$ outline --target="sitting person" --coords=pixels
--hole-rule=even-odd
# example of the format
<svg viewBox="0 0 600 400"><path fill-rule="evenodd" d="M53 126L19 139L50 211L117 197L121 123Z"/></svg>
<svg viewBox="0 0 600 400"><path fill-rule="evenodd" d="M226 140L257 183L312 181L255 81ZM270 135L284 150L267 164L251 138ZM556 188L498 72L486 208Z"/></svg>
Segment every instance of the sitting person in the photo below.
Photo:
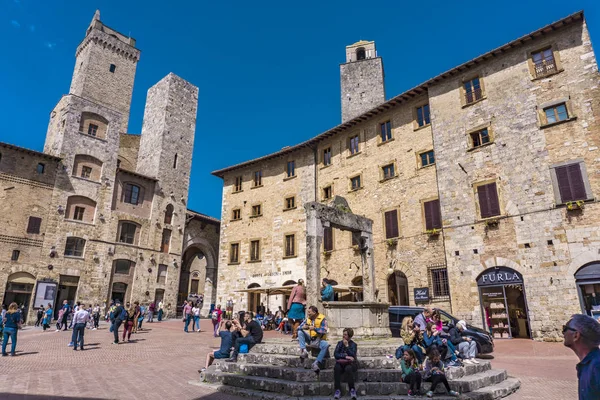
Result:
<svg viewBox="0 0 600 400"><path fill-rule="evenodd" d="M271 311L268 311L263 321L263 328L267 330L274 328L272 326L272 325L274 321L274 317Z"/></svg>
<svg viewBox="0 0 600 400"><path fill-rule="evenodd" d="M459 352L462 358L464 363L468 363L479 364L475 357L477 353L477 343L470 338L466 336L462 336L463 331L466 329L466 322L462 320L457 322L456 326L450 328L449 335L450 333L450 340Z"/></svg>
<svg viewBox="0 0 600 400"><path fill-rule="evenodd" d="M244 314L244 323L243 327L237 320L233 321L235 331L239 333L239 336L235 339L234 350L231 358L227 359L226 362L237 362L239 352L241 344L246 344L249 350L256 344L262 342L263 335L263 331L259 324L254 320L252 319L252 315L249 311Z"/></svg>
<svg viewBox="0 0 600 400"><path fill-rule="evenodd" d="M219 326L218 330L218 334L221 338L221 342L219 350L216 350L207 354L205 367L198 371L201 372L205 371L212 363L216 359L226 359L230 357L231 348L233 345L233 340L231 331L232 322L224 319L222 319Z"/></svg>
<svg viewBox="0 0 600 400"><path fill-rule="evenodd" d="M441 338L442 342L448 346L448 351L455 355L459 353L458 352L455 347L449 339L448 333L444 332L443 328L443 324L441 320L440 312L438 309L434 309L430 321L434 323L434 328L437 329Z"/></svg>
<svg viewBox="0 0 600 400"><path fill-rule="evenodd" d="M427 397L431 398L438 384L442 383L450 396L459 397L458 393L450 389L444 370L444 366L442 362L440 353L435 349L429 353L429 356L425 363L424 374L425 381L432 383L430 390L426 393Z"/></svg>
<svg viewBox="0 0 600 400"><path fill-rule="evenodd" d="M306 349L307 345L306 343L309 342L311 347L318 347L320 351L315 362L313 362L312 367L313 371L318 372L320 371L320 365L323 361L327 353L329 345L327 341L327 332L328 328L327 321L324 315L319 313L316 306L309 306L307 313L307 318L299 325L297 332L299 345L301 352L300 358L308 358L308 353Z"/></svg>
<svg viewBox="0 0 600 400"><path fill-rule="evenodd" d="M322 283L321 295L322 299L323 302L330 301L334 301L334 291L332 286L327 278L323 278Z"/></svg>
<svg viewBox="0 0 600 400"><path fill-rule="evenodd" d="M256 315L255 319L259 324L262 327L264 327L264 321L265 317L263 312L261 311L259 311Z"/></svg>
<svg viewBox="0 0 600 400"><path fill-rule="evenodd" d="M334 355L336 362L334 368L334 380L335 390L334 399L340 399L341 395L341 379L344 377L349 386L351 399L356 399L357 397L354 382L354 377L358 367L357 356L357 344L351 340L353 336L353 331L350 327L343 330L343 339L337 343L334 353Z"/></svg>
<svg viewBox="0 0 600 400"><path fill-rule="evenodd" d="M413 350L405 350L403 356L401 360L402 380L403 382L409 384L408 396L416 396L420 394L421 390L421 386L422 378L421 374L419 370L420 368L415 354Z"/></svg>
<svg viewBox="0 0 600 400"><path fill-rule="evenodd" d="M456 355L448 351L448 346L442 339L438 330L434 328L433 322L428 322L426 326L426 330L423 334L424 341L427 352L436 347L441 354L441 357L444 362L448 359L450 360L448 366L455 366L457 359Z"/></svg>
<svg viewBox="0 0 600 400"><path fill-rule="evenodd" d="M396 350L396 358L401 358L405 350L413 350L419 364L423 363L424 355L424 350L423 352L424 345L423 336L418 325L415 325L411 317L405 317L402 322L401 336L405 344Z"/></svg>

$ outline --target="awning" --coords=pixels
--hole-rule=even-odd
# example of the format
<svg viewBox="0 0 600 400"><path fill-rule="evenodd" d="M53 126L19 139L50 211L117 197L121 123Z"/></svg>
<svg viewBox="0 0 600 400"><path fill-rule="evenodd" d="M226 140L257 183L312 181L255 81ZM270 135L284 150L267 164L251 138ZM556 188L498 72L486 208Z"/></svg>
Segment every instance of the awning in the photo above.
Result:
<svg viewBox="0 0 600 400"><path fill-rule="evenodd" d="M282 294L289 295L292 290L296 285L284 285L286 286L268 287L258 287L238 290L235 292L246 293L274 295ZM354 293L362 292L363 290L362 286L353 286L337 285L333 286L334 292L343 293L349 292Z"/></svg>

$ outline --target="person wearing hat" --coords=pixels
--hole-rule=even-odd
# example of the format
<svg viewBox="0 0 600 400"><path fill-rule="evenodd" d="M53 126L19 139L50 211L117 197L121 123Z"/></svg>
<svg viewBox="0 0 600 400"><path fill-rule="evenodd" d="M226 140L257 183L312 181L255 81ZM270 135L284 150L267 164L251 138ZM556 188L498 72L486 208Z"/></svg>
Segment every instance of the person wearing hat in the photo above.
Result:
<svg viewBox="0 0 600 400"><path fill-rule="evenodd" d="M595 320L591 317L583 314L576 314L564 325L562 330L564 337L564 346L568 347L576 354L580 361L576 366L578 379L578 386L579 400L583 400L600 399L600 323Z"/></svg>
<svg viewBox="0 0 600 400"><path fill-rule="evenodd" d="M119 342L119 335L118 330L123 321L122 316L123 318L122 314L124 310L123 306L121 304L120 300L116 300L115 303L116 307L114 312L114 316L113 329L114 339L113 344L118 344Z"/></svg>
<svg viewBox="0 0 600 400"><path fill-rule="evenodd" d="M480 364L475 358L477 352L477 346L476 342L469 337L462 335L466 328L466 322L463 320L459 320L456 325L449 330L450 340L451 342L460 353L464 363L469 364Z"/></svg>

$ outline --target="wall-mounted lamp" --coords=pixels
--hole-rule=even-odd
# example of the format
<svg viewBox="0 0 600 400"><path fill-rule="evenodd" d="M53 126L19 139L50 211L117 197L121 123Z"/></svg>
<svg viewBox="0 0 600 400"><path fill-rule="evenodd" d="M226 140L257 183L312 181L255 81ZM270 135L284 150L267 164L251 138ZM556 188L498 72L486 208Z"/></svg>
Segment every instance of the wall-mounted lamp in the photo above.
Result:
<svg viewBox="0 0 600 400"><path fill-rule="evenodd" d="M64 212L64 207L61 205L59 205L57 209L57 211L59 214L63 214Z"/></svg>

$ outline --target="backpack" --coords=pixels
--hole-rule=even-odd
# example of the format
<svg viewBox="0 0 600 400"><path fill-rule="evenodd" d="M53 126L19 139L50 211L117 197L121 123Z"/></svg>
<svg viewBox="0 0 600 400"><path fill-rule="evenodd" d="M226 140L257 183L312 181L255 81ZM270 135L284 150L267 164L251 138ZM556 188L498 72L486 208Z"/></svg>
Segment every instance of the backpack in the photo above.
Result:
<svg viewBox="0 0 600 400"><path fill-rule="evenodd" d="M123 308L119 316L119 319L123 321L127 320L128 316L128 314L127 310L123 307Z"/></svg>
<svg viewBox="0 0 600 400"><path fill-rule="evenodd" d="M211 315L212 320L218 320L219 316L218 310L217 312L216 310L212 312L212 317Z"/></svg>

